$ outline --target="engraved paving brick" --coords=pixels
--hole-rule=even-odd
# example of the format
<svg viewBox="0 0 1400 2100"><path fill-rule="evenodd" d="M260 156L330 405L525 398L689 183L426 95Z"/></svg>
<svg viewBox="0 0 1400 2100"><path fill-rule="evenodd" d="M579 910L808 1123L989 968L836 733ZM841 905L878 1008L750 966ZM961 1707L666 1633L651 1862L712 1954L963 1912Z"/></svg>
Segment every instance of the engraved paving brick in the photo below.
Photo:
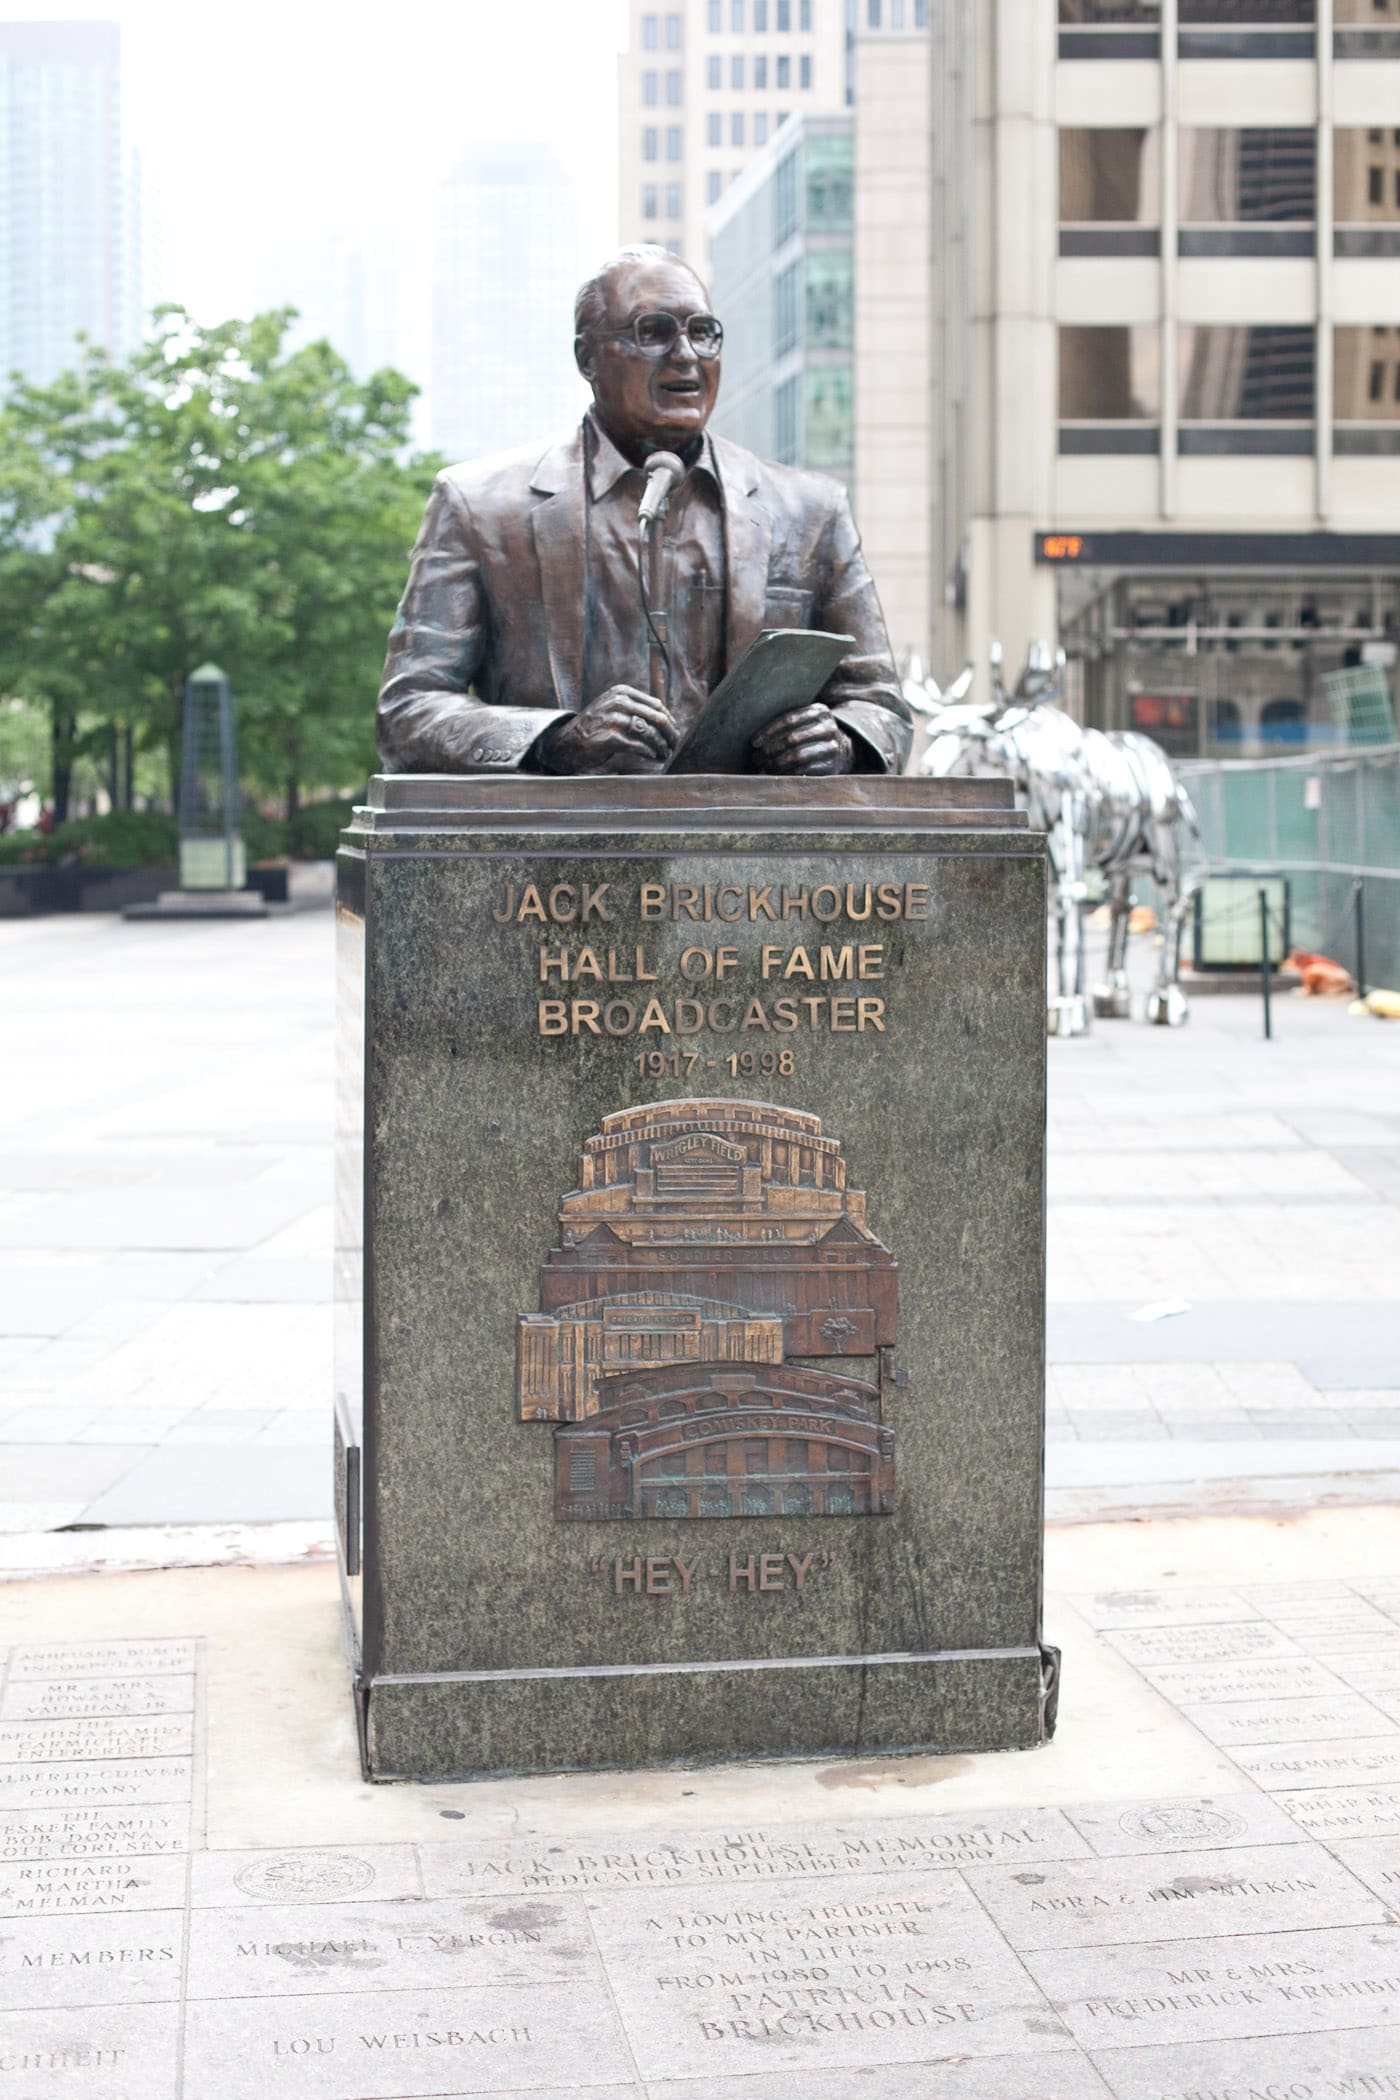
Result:
<svg viewBox="0 0 1400 2100"><path fill-rule="evenodd" d="M1283 1790L1274 1796L1281 1808L1309 1834L1330 1842L1400 1834L1400 1785L1372 1787Z"/></svg>
<svg viewBox="0 0 1400 2100"><path fill-rule="evenodd" d="M192 1640L139 1640L22 1646L14 1650L10 1672L11 1682L39 1679L64 1679L81 1676L108 1678L139 1675L170 1674L188 1675L196 1668L197 1644Z"/></svg>
<svg viewBox="0 0 1400 2100"><path fill-rule="evenodd" d="M1106 1635L1109 1644L1127 1660L1145 1668L1152 1665L1217 1661L1251 1661L1263 1658L1302 1655L1298 1645L1261 1620L1243 1623L1139 1629Z"/></svg>
<svg viewBox="0 0 1400 2100"><path fill-rule="evenodd" d="M1228 1749L1236 1745L1284 1744L1381 1735L1389 1732L1384 1716L1368 1699L1343 1692L1331 1697L1182 1704L1181 1712L1213 1742Z"/></svg>
<svg viewBox="0 0 1400 2100"><path fill-rule="evenodd" d="M1156 1689L1178 1704L1291 1698L1326 1698L1341 1695L1353 1680L1312 1658L1290 1656L1247 1662L1223 1661L1188 1664L1136 1665Z"/></svg>
<svg viewBox="0 0 1400 2100"><path fill-rule="evenodd" d="M178 1854L187 1848L189 1815L187 1808L155 1808L86 1807L0 1811L0 1862L58 1858L86 1859L123 1855Z"/></svg>
<svg viewBox="0 0 1400 2100"><path fill-rule="evenodd" d="M672 1894L641 1906L625 1895L589 1897L589 1912L639 2067L647 2078L764 2076L778 2070L1054 2052L1066 2043L1065 2031L1028 1984L1023 1969L956 1874L920 1873L850 1877L838 1889L788 1881L740 1893Z"/></svg>
<svg viewBox="0 0 1400 2100"><path fill-rule="evenodd" d="M1248 1621L1264 1615L1238 1591L1226 1590L1187 1589L1174 1591L1132 1591L1108 1592L1074 1600L1077 1611L1095 1631L1113 1631L1139 1627L1181 1626Z"/></svg>
<svg viewBox="0 0 1400 2100"><path fill-rule="evenodd" d="M187 1861L181 1856L164 1857L131 1857L34 1859L0 1863L0 1917L14 1917L140 1911L184 1906Z"/></svg>
<svg viewBox="0 0 1400 2100"><path fill-rule="evenodd" d="M1351 2031L1280 2039L1265 2038L1157 2048L1095 2051L1092 2059L1118 2100L1336 2100L1339 2095L1371 2100L1400 2093L1400 2032Z"/></svg>
<svg viewBox="0 0 1400 2100"><path fill-rule="evenodd" d="M269 2001L193 2001L187 2011L183 2100L388 2100L484 2093L519 2095L576 2090L581 2066L591 2082L606 2089L610 2079L636 2090L627 2053L606 1988L598 1980L578 1976L566 1984L536 1984L527 1991L494 1989L357 1992Z"/></svg>
<svg viewBox="0 0 1400 2100"><path fill-rule="evenodd" d="M1253 1790L1234 1794L1076 1807L1067 1812L1099 1856L1110 1857L1140 1853L1154 1854L1300 1842L1304 1835L1275 1801Z"/></svg>
<svg viewBox="0 0 1400 2100"><path fill-rule="evenodd" d="M415 1899L420 1893L419 1873L412 1846L405 1845L342 1848L246 1851L197 1854L192 1861L191 1901L194 1908L333 1903Z"/></svg>
<svg viewBox="0 0 1400 2100"><path fill-rule="evenodd" d="M1372 1736L1298 1746L1281 1743L1240 1747L1234 1754L1236 1762L1255 1782L1268 1791L1375 1784L1380 1785L1400 1782L1400 1734Z"/></svg>
<svg viewBox="0 0 1400 2100"><path fill-rule="evenodd" d="M102 2006L177 1999L180 1993L183 1917L177 1910L125 1917L81 1916L10 1921L0 1937L0 1997L9 2008Z"/></svg>
<svg viewBox="0 0 1400 2100"><path fill-rule="evenodd" d="M121 1718L193 1712L194 1702L194 1675L173 1673L113 1679L86 1677L51 1680L23 1680L9 1684L0 1707L0 1720L30 1720L112 1716Z"/></svg>
<svg viewBox="0 0 1400 2100"><path fill-rule="evenodd" d="M1010 1943L1019 1949L1157 1942L1219 1934L1284 1930L1303 1923L1328 1927L1385 1921L1386 1911L1321 1846L1305 1842L1278 1846L1241 1848L1210 1859L1188 1854L1129 1857L1109 1861L1067 1862L1036 1869L968 1869L966 1878Z"/></svg>
<svg viewBox="0 0 1400 2100"><path fill-rule="evenodd" d="M1392 1908L1400 1908L1400 1835L1382 1838L1344 1840L1333 1845L1335 1855L1365 1886L1371 1889Z"/></svg>
<svg viewBox="0 0 1400 2100"><path fill-rule="evenodd" d="M906 1872L912 1867L1068 1858L1087 1855L1088 1846L1061 1811L1009 1809L966 1815L871 1820L849 1825L798 1824L783 1830L735 1830L638 1839L636 1835L583 1841L547 1839L474 1845L425 1845L418 1848L427 1896L533 1890L651 1889L712 1883L750 1883L851 1873Z"/></svg>
<svg viewBox="0 0 1400 2100"><path fill-rule="evenodd" d="M1078 2040L1090 2050L1209 2040L1225 2040L1393 2023L1400 2019L1400 1926L1369 1926L1185 1941L1167 1945L1026 1953L1023 1961Z"/></svg>
<svg viewBox="0 0 1400 2100"><path fill-rule="evenodd" d="M150 1759L0 1766L0 1809L104 1804L125 1807L137 1805L186 1803L190 1800L192 1767L190 1758Z"/></svg>
<svg viewBox="0 0 1400 2100"><path fill-rule="evenodd" d="M191 1752L193 1727L191 1714L176 1714L127 1719L115 1718L15 1721L0 1725L0 1764L45 1763L86 1759L103 1760L177 1757Z"/></svg>
<svg viewBox="0 0 1400 2100"><path fill-rule="evenodd" d="M208 1909L192 1917L187 1989L190 1998L297 1995L353 1989L404 1990L492 1986L511 1989L564 1980L597 1964L586 1922L574 1899L537 1896L471 1903L462 1901L291 1905L250 1909Z"/></svg>
<svg viewBox="0 0 1400 2100"><path fill-rule="evenodd" d="M173 2004L137 2005L109 2005L81 2013L35 2010L0 2013L0 2091L18 2100L177 2100L178 2008Z"/></svg>

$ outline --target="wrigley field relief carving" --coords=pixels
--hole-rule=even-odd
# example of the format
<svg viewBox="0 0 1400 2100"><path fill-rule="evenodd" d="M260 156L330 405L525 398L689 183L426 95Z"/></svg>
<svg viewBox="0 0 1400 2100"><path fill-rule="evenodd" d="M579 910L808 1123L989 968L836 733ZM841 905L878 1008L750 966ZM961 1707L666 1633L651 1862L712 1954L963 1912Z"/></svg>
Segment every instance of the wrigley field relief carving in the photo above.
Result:
<svg viewBox="0 0 1400 2100"><path fill-rule="evenodd" d="M813 1115L758 1102L685 1100L651 1104L610 1115L584 1147L579 1185L561 1204L558 1242L541 1270L540 1308L518 1322L519 1403L522 1420L555 1424L556 1516L567 1519L670 1518L888 1514L894 1506L894 1437L884 1418L884 1389L897 1321L897 1263L866 1222L864 1193L848 1187L841 1148ZM850 1358L852 1375L826 1367L832 1358Z"/></svg>

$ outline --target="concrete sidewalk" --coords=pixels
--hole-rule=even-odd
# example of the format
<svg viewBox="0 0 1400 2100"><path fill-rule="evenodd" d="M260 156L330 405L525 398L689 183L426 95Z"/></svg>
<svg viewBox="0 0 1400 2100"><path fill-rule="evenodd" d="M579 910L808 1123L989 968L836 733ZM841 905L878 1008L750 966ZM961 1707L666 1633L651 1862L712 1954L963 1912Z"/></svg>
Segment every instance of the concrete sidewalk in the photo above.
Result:
<svg viewBox="0 0 1400 2100"><path fill-rule="evenodd" d="M1047 1631L1065 1649L1060 1731L1050 1747L1014 1756L949 1755L372 1788L360 1782L330 1563L9 1583L0 1599L0 1848L0 2090L47 2100L463 2100L484 2094L598 2100L1314 2100L1400 2090L1400 1514L1368 1509L1302 1519L1080 1526L1051 1533Z"/></svg>
<svg viewBox="0 0 1400 2100"><path fill-rule="evenodd" d="M0 926L0 957L24 1024L7 1032L0 1110L0 1529L321 1518L328 1506L333 932L328 914L244 924L135 926L100 917ZM1051 1515L1081 1517L1139 1508L1306 1506L1328 1495L1388 1495L1400 1445L1400 1027L1349 1018L1341 1005L1280 998L1273 1043L1263 1043L1254 999L1199 999L1184 1031L1103 1022L1088 1039L1050 1043L1049 1473ZM1165 1302L1185 1308L1163 1319L1134 1317Z"/></svg>

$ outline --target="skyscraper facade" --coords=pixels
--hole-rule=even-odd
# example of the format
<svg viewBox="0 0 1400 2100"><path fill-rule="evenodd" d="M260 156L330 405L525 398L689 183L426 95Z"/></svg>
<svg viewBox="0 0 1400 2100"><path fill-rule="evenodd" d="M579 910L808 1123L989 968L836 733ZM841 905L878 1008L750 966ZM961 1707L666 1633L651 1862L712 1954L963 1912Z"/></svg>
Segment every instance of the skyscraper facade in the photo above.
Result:
<svg viewBox="0 0 1400 2100"><path fill-rule="evenodd" d="M926 8L926 0L629 0L629 44L619 60L620 225L623 240L658 242L705 272L709 260L705 214L789 115L841 110L849 100L849 36L858 9Z"/></svg>
<svg viewBox="0 0 1400 2100"><path fill-rule="evenodd" d="M429 427L432 444L455 461L500 451L574 424L586 400L572 357L573 299L582 275L576 187L548 145L527 143L470 147L440 189L437 243L434 265Z"/></svg>
<svg viewBox="0 0 1400 2100"><path fill-rule="evenodd" d="M0 389L15 371L37 384L49 382L74 362L78 334L115 351L125 349L140 329L141 298L139 177L124 153L121 122L120 31L113 22L0 22Z"/></svg>

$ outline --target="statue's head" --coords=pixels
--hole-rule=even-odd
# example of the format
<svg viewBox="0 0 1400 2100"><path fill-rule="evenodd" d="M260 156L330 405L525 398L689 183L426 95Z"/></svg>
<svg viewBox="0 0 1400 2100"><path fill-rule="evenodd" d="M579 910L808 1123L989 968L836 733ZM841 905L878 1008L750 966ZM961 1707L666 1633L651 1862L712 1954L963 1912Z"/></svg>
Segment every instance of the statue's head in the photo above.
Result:
<svg viewBox="0 0 1400 2100"><path fill-rule="evenodd" d="M578 367L591 389L599 419L618 449L639 464L654 450L681 452L704 432L719 390L722 330L709 310L706 289L691 268L658 246L624 247L580 288L575 305L575 356Z"/></svg>

